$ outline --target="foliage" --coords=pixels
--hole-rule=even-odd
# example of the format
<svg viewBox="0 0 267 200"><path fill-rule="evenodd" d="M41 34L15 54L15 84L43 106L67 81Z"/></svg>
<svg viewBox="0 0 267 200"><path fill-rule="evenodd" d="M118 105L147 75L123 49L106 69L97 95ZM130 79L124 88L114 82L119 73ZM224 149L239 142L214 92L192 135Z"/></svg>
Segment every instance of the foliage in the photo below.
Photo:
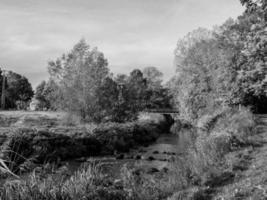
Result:
<svg viewBox="0 0 267 200"><path fill-rule="evenodd" d="M116 82L119 87L119 100L118 98L119 103L116 108L116 112L121 114L116 116L123 116L126 120L125 121L137 118L138 112L142 111L146 109L165 108L170 108L170 103L171 97L169 93L168 89L162 86L162 74L157 68L153 67L148 67L143 70L143 72L138 69L132 71L129 76L123 74L119 74L115 79ZM120 119L116 121L121 121Z"/></svg>
<svg viewBox="0 0 267 200"><path fill-rule="evenodd" d="M207 127L207 130L199 129L194 129L188 130L182 129L179 133L179 142L185 150L186 153L184 157L178 158L184 161L183 163L178 165L177 167L183 168L185 174L183 175L188 181L190 183L197 186L205 186L214 187L214 185L222 184L233 176L231 165L230 166L226 156L229 152L240 148L246 145L252 145L250 138L255 134L254 126L255 128L255 120L250 110L245 108L238 109L236 108L228 108L217 112L211 116L204 118L208 118L211 120L204 120L208 123L202 126Z"/></svg>
<svg viewBox="0 0 267 200"><path fill-rule="evenodd" d="M264 112L266 109L267 95L266 90L267 86L266 77L266 31L266 21L265 17L266 5L262 0L257 3L250 1L242 1L247 7L247 11L235 21L230 19L221 26L216 28L212 31L202 29L198 29L190 33L178 42L175 53L176 69L176 75L169 83L174 99L174 104L180 111L182 117L192 122L199 118L204 114L223 106L234 106L238 104L252 107L255 112Z"/></svg>
<svg viewBox="0 0 267 200"><path fill-rule="evenodd" d="M267 103L267 95L266 90L267 86L266 77L266 35L266 1L240 1L247 6L246 12L242 15L238 17L238 20L230 24L229 23L221 27L221 32L217 36L218 39L223 47L227 46L232 48L233 54L231 61L232 62L230 66L235 74L237 89L236 96L239 96L239 103L246 106L252 106L253 110L257 112L265 112L267 107L262 105Z"/></svg>
<svg viewBox="0 0 267 200"><path fill-rule="evenodd" d="M157 121L145 121L131 122L122 124L116 123L107 123L96 126L92 125L89 127L85 126L77 127L75 123L74 126L46 129L38 129L31 126L30 128L19 128L11 130L5 135L2 136L0 158L6 161L9 169L18 174L25 171L31 170L31 163L57 162L57 160L63 160L98 155L112 155L116 152L128 152L133 147L150 144L156 140L161 133L170 127L171 123L162 118Z"/></svg>
<svg viewBox="0 0 267 200"><path fill-rule="evenodd" d="M63 98L62 93L60 89L58 83L57 85L53 79L49 79L47 82L43 81L38 85L36 89L35 98L38 102L37 106L37 110L62 110L62 101L64 101Z"/></svg>
<svg viewBox="0 0 267 200"><path fill-rule="evenodd" d="M163 81L163 73L159 71L156 67L147 67L143 69L143 75L147 82L147 95L149 100L147 100L146 107L146 108L153 109L162 108L166 109L167 108L171 108L171 106L170 104L172 96L170 95L169 90L165 87L164 87L162 83Z"/></svg>
<svg viewBox="0 0 267 200"><path fill-rule="evenodd" d="M162 86L163 73L159 71L156 67L151 66L149 67L145 67L142 72L144 77L147 81L148 88L153 90L159 88L163 87Z"/></svg>
<svg viewBox="0 0 267 200"><path fill-rule="evenodd" d="M6 86L6 109L13 109L17 108L18 109L26 109L28 106L29 101L30 101L34 94L32 87L27 78L16 73L11 71L8 71L6 75L6 81L7 79ZM2 87L2 83L1 81L1 85Z"/></svg>
<svg viewBox="0 0 267 200"><path fill-rule="evenodd" d="M199 29L190 33L182 40L177 44L183 44L184 46L179 46L176 52L177 62L177 73L170 84L174 99L174 104L179 110L182 117L192 122L204 114L225 103L231 101L226 97L230 96L235 88L233 79L231 75L231 69L229 69L229 59L232 53L227 50L219 48L219 45L216 39L212 37L208 30ZM190 45L184 45L188 43Z"/></svg>
<svg viewBox="0 0 267 200"><path fill-rule="evenodd" d="M80 116L84 120L88 121L101 122L109 121L122 122L135 120L139 111L149 108L170 107L170 97L167 89L162 87L161 83L162 74L154 67L144 69L146 78L140 70L136 69L131 72L129 76L125 75L119 75L115 78L112 77L107 66L107 61L102 54L96 49L91 50L84 40L81 40L68 55L64 55L55 61L49 62L49 67L50 79L48 83L41 83L37 88L36 99L40 101L40 107L51 109L62 109Z"/></svg>
<svg viewBox="0 0 267 200"><path fill-rule="evenodd" d="M98 121L100 116L97 116L102 109L98 102L99 97L97 91L102 84L105 79L109 76L109 71L107 67L107 60L105 59L103 54L96 49L90 50L88 45L86 44L85 40L81 40L78 44L76 44L72 50L67 56L65 55L55 61L49 62L49 72L52 80L54 80L58 85L60 89L62 95L61 108L64 108L73 113L77 113L85 120L93 120Z"/></svg>

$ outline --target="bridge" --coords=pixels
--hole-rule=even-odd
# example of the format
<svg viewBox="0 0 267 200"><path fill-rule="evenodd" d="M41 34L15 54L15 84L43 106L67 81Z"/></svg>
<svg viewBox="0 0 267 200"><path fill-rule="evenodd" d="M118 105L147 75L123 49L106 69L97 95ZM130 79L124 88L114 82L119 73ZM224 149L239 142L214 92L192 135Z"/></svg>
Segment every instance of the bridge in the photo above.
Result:
<svg viewBox="0 0 267 200"><path fill-rule="evenodd" d="M146 109L144 110L143 111L143 112L152 113L167 114L177 114L180 112L178 110L172 109Z"/></svg>

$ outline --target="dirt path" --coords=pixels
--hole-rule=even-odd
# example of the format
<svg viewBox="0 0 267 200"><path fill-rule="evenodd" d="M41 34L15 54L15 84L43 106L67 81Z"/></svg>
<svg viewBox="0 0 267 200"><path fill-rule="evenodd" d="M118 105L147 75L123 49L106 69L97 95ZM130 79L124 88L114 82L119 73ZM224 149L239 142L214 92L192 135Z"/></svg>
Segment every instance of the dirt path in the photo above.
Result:
<svg viewBox="0 0 267 200"><path fill-rule="evenodd" d="M219 188L219 192L214 199L219 200L267 200L267 115L258 115L257 134L253 138L253 140L256 145L251 146L234 153L237 161L239 158L239 165L235 172L236 174L234 182Z"/></svg>

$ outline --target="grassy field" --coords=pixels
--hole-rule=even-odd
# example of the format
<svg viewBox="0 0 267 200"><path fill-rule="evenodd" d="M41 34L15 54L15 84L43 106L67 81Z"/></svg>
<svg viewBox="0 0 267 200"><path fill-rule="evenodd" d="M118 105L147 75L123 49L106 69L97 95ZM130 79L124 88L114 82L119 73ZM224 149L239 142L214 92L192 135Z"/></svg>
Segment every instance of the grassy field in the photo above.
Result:
<svg viewBox="0 0 267 200"><path fill-rule="evenodd" d="M66 113L60 112L54 112L28 111L0 111L0 126L3 127L23 127L40 126L47 127L63 125L64 121L67 117L68 116Z"/></svg>

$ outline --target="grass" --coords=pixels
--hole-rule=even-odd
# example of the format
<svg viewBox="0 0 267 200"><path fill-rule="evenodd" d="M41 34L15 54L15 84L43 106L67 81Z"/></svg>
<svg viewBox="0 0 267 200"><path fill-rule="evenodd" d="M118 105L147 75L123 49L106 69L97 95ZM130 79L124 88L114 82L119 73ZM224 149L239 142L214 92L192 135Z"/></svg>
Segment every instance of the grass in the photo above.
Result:
<svg viewBox="0 0 267 200"><path fill-rule="evenodd" d="M101 179L101 175L94 166L89 166L85 168L78 171L72 176L68 180L64 176L62 172L57 176L47 174L44 179L40 174L33 172L26 180L20 179L8 181L5 183L1 189L0 197L4 200L19 199L24 200L46 199L82 199L86 197L92 196L96 191L97 184Z"/></svg>
<svg viewBox="0 0 267 200"><path fill-rule="evenodd" d="M75 199L128 200L152 200L169 199L167 200L190 199L194 200L201 199L211 199L218 189L232 182L235 177L235 170L238 168L237 161L229 157L230 154L252 144L251 138L255 135L255 118L248 109L242 108L241 110L233 108L229 108L208 116L204 116L198 124L203 128L196 128L179 124L173 127L173 132L179 135L179 146L184 148L184 155L178 155L174 162L168 175L156 176L142 173L136 174L135 169L123 168L119 179L115 181L101 172L101 168L93 165L85 166L71 176L65 174L64 171L57 172L56 176L51 173L40 174L34 171L27 180L16 179L12 181L8 181L0 188L0 196L2 200L21 199L66 199L70 200ZM96 152L112 153L114 150L119 151L126 151L134 144L146 144L156 139L158 134L165 130L167 124L149 123L149 116L142 116L139 122L120 124L110 123L102 125L93 129L90 133L82 132L65 135L58 134L57 137L49 132L44 132L37 134L31 129L31 134L21 132L13 137L6 145L13 148L5 150L10 150L28 158L27 153L31 152L30 155L36 155L36 150L41 148L40 155L50 155L56 158L62 158L74 156L86 155L90 152L94 151L94 145L102 148ZM5 154L12 158L21 159L14 154ZM248 165L240 158L238 165ZM10 169L8 165L5 166L0 163L0 167ZM75 149L69 153L68 148ZM16 145L16 141L20 141L20 145ZM26 150L21 152L20 148ZM75 155L68 154L75 152ZM37 141L37 143L32 143L32 141Z"/></svg>
<svg viewBox="0 0 267 200"><path fill-rule="evenodd" d="M0 159L4 160L7 167L11 172L19 175L32 170L36 167L36 164L42 164L48 162L53 162L57 163L65 160L98 155L112 155L115 153L124 152L128 152L130 149L139 145L146 145L156 140L159 135L169 128L170 124L164 120L164 118L157 121L139 121L121 124L117 123L106 123L95 126L88 125L78 126L27 127L13 128L5 129L6 133L1 135L0 145L1 145ZM27 114L19 112L21 116L36 120L42 120L45 114L41 112L41 117L39 119L40 113L31 115L27 112ZM10 118L14 117L12 112L8 114ZM17 117L21 120L20 116ZM49 120L53 119L48 117Z"/></svg>
<svg viewBox="0 0 267 200"><path fill-rule="evenodd" d="M0 199L5 200L10 200L17 199L24 200L49 199L56 200L61 199L74 200L78 199L107 200L158 200L165 199L173 192L175 183L168 179L163 179L148 175L143 174L141 175L136 175L133 170L125 166L122 170L121 174L121 178L115 181L101 172L100 166L92 164L90 165L84 166L76 172L70 177L64 175L64 171L60 171L56 175L45 173L45 175L34 172L26 179L16 179L8 181L0 188Z"/></svg>
<svg viewBox="0 0 267 200"><path fill-rule="evenodd" d="M255 119L252 113L248 109L244 108L240 110L235 108L229 108L222 111L216 112L210 115L204 117L197 123L199 127L191 129L191 134L188 134L188 129L184 135L185 130L183 129L178 133L180 142L186 150L184 155L177 160L182 159L182 162L177 162L177 171L179 171L181 177L184 181L187 189L182 189L173 196L173 199L210 199L215 191L211 191L211 189L217 190L215 189L233 181L235 174L232 167L235 161L231 160L227 157L228 154L241 148L251 145L251 139L255 134Z"/></svg>

